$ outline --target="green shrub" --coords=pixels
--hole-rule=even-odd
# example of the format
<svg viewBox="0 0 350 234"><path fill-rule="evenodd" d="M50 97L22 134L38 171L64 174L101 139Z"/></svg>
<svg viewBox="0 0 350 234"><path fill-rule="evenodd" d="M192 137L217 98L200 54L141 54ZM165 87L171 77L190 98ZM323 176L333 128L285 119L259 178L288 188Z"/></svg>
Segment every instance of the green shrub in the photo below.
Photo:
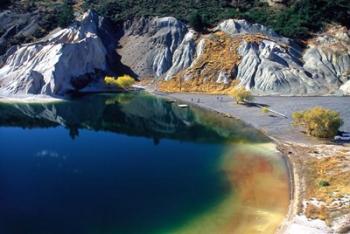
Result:
<svg viewBox="0 0 350 234"><path fill-rule="evenodd" d="M304 127L308 135L323 138L327 138L334 137L337 133L340 127L343 123L339 113L335 111L328 109L320 107L315 107L308 110L301 112L294 112L292 115L294 125Z"/></svg>
<svg viewBox="0 0 350 234"><path fill-rule="evenodd" d="M330 183L329 182L324 180L320 180L319 182L319 186L321 187L325 187L330 186Z"/></svg>
<svg viewBox="0 0 350 234"><path fill-rule="evenodd" d="M202 31L204 27L205 26L201 15L200 16L198 12L195 12L191 13L189 17L188 22L191 27L197 31Z"/></svg>
<svg viewBox="0 0 350 234"><path fill-rule="evenodd" d="M57 16L57 21L59 26L62 27L66 27L73 22L74 18L74 13L72 4L67 0L65 0L59 8L59 10Z"/></svg>

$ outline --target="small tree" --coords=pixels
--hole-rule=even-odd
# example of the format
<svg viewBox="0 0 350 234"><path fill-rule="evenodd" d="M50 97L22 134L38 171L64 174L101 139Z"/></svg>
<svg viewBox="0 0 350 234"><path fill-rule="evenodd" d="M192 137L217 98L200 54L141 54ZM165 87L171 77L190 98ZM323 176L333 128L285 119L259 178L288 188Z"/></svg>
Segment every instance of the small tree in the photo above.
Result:
<svg viewBox="0 0 350 234"><path fill-rule="evenodd" d="M296 126L300 126L304 127L308 135L323 138L327 138L334 137L337 133L340 127L343 123L339 113L335 111L328 109L320 107L316 107L300 112L296 112L292 113L293 123Z"/></svg>
<svg viewBox="0 0 350 234"><path fill-rule="evenodd" d="M106 84L110 85L114 85L124 89L126 89L132 86L135 82L135 81L131 76L127 75L122 75L121 77L115 78L110 76L106 76L104 80Z"/></svg>
<svg viewBox="0 0 350 234"><path fill-rule="evenodd" d="M244 103L248 101L252 101L254 98L249 90L247 90L243 87L241 86L239 86L232 89L231 96L235 99L237 104L242 103Z"/></svg>
<svg viewBox="0 0 350 234"><path fill-rule="evenodd" d="M117 85L120 87L125 88L123 89L131 87L135 82L135 81L131 76L127 75L123 75L123 76L118 77L117 81Z"/></svg>
<svg viewBox="0 0 350 234"><path fill-rule="evenodd" d="M74 19L74 12L72 4L69 0L65 0L61 6L58 12L57 19L58 25L61 27L65 27L69 25Z"/></svg>
<svg viewBox="0 0 350 234"><path fill-rule="evenodd" d="M188 21L190 26L197 31L202 31L204 27L204 23L201 15L197 12L192 12L189 16Z"/></svg>

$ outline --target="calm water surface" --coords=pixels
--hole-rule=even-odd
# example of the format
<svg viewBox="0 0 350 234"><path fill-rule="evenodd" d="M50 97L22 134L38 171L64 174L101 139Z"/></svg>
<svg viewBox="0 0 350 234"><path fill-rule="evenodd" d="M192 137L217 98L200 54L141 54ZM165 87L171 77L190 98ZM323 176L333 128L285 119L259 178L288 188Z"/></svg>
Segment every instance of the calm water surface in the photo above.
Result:
<svg viewBox="0 0 350 234"><path fill-rule="evenodd" d="M223 233L272 233L284 217L288 204L288 191L287 174L284 163L263 135L240 122L192 107L188 109L180 109L173 103L141 93L130 94L93 95L53 104L0 104L0 233L7 234L122 233Z"/></svg>

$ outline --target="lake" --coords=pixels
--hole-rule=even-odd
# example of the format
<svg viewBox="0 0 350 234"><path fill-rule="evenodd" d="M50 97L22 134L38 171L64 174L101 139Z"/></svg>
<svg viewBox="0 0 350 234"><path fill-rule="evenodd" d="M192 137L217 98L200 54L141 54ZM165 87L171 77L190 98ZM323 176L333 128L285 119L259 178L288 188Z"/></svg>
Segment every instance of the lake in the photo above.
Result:
<svg viewBox="0 0 350 234"><path fill-rule="evenodd" d="M273 233L286 215L289 201L288 173L285 162L268 138L261 133L240 121L195 107L179 108L175 103L143 93L133 93L92 95L74 98L68 101L42 104L4 103L0 105L0 234L54 234L75 233L98 234L198 233Z"/></svg>

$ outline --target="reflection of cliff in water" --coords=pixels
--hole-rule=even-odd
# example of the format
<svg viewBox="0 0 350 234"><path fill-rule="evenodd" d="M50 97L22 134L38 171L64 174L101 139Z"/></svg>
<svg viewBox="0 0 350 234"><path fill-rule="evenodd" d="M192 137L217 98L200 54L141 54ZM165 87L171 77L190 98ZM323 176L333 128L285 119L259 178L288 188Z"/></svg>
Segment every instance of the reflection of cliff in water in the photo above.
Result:
<svg viewBox="0 0 350 234"><path fill-rule="evenodd" d="M221 117L214 113L197 108L178 108L175 103L170 103L162 99L143 94L131 93L126 94L100 95L87 96L65 102L46 104L0 104L0 126L14 126L26 128L51 127L63 126L70 130L70 134L73 138L79 135L79 129L86 129L100 131L107 131L132 135L149 137L154 139L156 144L162 138L169 138L200 142L216 142L225 140L236 141L267 141L267 139L259 132L249 127L240 121L228 118Z"/></svg>

